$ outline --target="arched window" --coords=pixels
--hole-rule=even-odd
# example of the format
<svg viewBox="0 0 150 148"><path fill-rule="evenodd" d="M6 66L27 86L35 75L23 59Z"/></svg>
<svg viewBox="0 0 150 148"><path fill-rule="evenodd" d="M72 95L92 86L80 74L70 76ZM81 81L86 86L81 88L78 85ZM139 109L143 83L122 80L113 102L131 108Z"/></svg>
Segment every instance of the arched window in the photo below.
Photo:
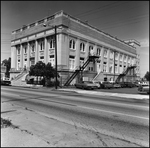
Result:
<svg viewBox="0 0 150 148"><path fill-rule="evenodd" d="M91 44L89 47L89 52L92 56L93 54L93 46Z"/></svg>
<svg viewBox="0 0 150 148"><path fill-rule="evenodd" d="M120 60L121 62L123 57L121 53L120 55Z"/></svg>
<svg viewBox="0 0 150 148"><path fill-rule="evenodd" d="M97 55L101 55L101 49L99 48L97 48Z"/></svg>
<svg viewBox="0 0 150 148"><path fill-rule="evenodd" d="M18 47L17 50L17 54L20 55L20 47Z"/></svg>
<svg viewBox="0 0 150 148"><path fill-rule="evenodd" d="M110 54L110 59L113 59L113 51L111 51Z"/></svg>
<svg viewBox="0 0 150 148"><path fill-rule="evenodd" d="M104 57L107 57L107 50L104 50Z"/></svg>
<svg viewBox="0 0 150 148"><path fill-rule="evenodd" d="M80 51L86 52L85 51L85 44L84 43L80 43Z"/></svg>
<svg viewBox="0 0 150 148"><path fill-rule="evenodd" d="M75 42L72 38L69 43L69 48L71 49L75 49Z"/></svg>

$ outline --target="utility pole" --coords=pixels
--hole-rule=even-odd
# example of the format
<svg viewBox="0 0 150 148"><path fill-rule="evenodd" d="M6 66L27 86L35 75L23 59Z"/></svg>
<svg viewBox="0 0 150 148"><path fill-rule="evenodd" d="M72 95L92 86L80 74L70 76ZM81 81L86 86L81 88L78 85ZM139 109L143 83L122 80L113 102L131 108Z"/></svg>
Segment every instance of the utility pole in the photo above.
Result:
<svg viewBox="0 0 150 148"><path fill-rule="evenodd" d="M57 30L56 25L54 26L55 30L55 87L57 90Z"/></svg>
<svg viewBox="0 0 150 148"><path fill-rule="evenodd" d="M115 80L115 55L116 51L114 49L114 82Z"/></svg>

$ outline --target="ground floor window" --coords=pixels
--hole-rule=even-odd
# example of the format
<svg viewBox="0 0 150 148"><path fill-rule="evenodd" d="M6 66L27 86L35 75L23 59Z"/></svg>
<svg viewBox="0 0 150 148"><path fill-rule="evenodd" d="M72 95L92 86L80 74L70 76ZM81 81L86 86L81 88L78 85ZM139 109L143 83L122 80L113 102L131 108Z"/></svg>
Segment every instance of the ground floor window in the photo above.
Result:
<svg viewBox="0 0 150 148"><path fill-rule="evenodd" d="M75 70L75 57L73 56L69 56L69 69L73 70L74 68Z"/></svg>

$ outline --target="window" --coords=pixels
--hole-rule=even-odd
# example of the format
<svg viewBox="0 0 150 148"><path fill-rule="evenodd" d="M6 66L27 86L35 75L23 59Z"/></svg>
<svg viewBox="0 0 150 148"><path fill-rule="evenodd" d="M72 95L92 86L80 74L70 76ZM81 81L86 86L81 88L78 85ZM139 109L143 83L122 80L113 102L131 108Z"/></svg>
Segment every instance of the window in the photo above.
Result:
<svg viewBox="0 0 150 148"><path fill-rule="evenodd" d="M43 39L40 43L40 50L44 50L44 41Z"/></svg>
<svg viewBox="0 0 150 148"><path fill-rule="evenodd" d="M55 47L55 43L54 39L51 39L49 43L49 47L50 49L54 49Z"/></svg>
<svg viewBox="0 0 150 148"><path fill-rule="evenodd" d="M41 57L40 58L40 59L44 59L44 56L43 56Z"/></svg>
<svg viewBox="0 0 150 148"><path fill-rule="evenodd" d="M103 72L106 72L107 63L105 61L103 64Z"/></svg>
<svg viewBox="0 0 150 148"><path fill-rule="evenodd" d="M113 59L113 54L114 54L112 50L110 53L110 59Z"/></svg>
<svg viewBox="0 0 150 148"><path fill-rule="evenodd" d="M26 55L27 51L27 46L25 46L24 48L24 52Z"/></svg>
<svg viewBox="0 0 150 148"><path fill-rule="evenodd" d="M113 73L113 65L111 64L109 68L109 72L112 73Z"/></svg>
<svg viewBox="0 0 150 148"><path fill-rule="evenodd" d="M97 48L97 55L101 55L101 49L99 48Z"/></svg>
<svg viewBox="0 0 150 148"><path fill-rule="evenodd" d="M75 49L75 42L72 38L69 43L69 48L71 49Z"/></svg>
<svg viewBox="0 0 150 148"><path fill-rule="evenodd" d="M93 71L94 70L92 66L89 66L89 71Z"/></svg>
<svg viewBox="0 0 150 148"><path fill-rule="evenodd" d="M107 50L104 50L104 57L107 58Z"/></svg>
<svg viewBox="0 0 150 148"><path fill-rule="evenodd" d="M126 56L124 54L124 61L126 61Z"/></svg>
<svg viewBox="0 0 150 148"><path fill-rule="evenodd" d="M75 67L75 57L73 56L69 56L69 69L74 69Z"/></svg>
<svg viewBox="0 0 150 148"><path fill-rule="evenodd" d="M120 55L120 60L121 62L123 57L121 53Z"/></svg>
<svg viewBox="0 0 150 148"><path fill-rule="evenodd" d="M84 58L81 57L80 60L80 65L81 67L84 63Z"/></svg>
<svg viewBox="0 0 150 148"><path fill-rule="evenodd" d="M115 60L118 60L118 53L115 53Z"/></svg>
<svg viewBox="0 0 150 148"><path fill-rule="evenodd" d="M50 60L49 60L52 66L56 65L55 64L55 62L54 55L50 55Z"/></svg>
<svg viewBox="0 0 150 148"><path fill-rule="evenodd" d="M31 65L34 65L35 63L35 59L32 59L31 61Z"/></svg>
<svg viewBox="0 0 150 148"><path fill-rule="evenodd" d="M31 52L34 52L35 46L33 43L31 46Z"/></svg>
<svg viewBox="0 0 150 148"><path fill-rule="evenodd" d="M80 51L85 52L85 44L84 43L80 43Z"/></svg>
<svg viewBox="0 0 150 148"><path fill-rule="evenodd" d="M27 61L27 59L24 60Z"/></svg>
<svg viewBox="0 0 150 148"><path fill-rule="evenodd" d="M18 50L18 55L20 55L20 48L18 48L18 49L17 52Z"/></svg>
<svg viewBox="0 0 150 148"><path fill-rule="evenodd" d="M93 46L91 44L89 47L89 52L92 56L93 54Z"/></svg>

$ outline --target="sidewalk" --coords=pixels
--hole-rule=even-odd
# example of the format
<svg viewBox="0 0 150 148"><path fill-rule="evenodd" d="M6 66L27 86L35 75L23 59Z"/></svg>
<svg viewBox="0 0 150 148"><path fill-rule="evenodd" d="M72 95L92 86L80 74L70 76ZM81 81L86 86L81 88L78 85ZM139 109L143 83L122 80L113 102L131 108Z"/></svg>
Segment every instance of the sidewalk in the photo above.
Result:
<svg viewBox="0 0 150 148"><path fill-rule="evenodd" d="M91 91L79 89L73 88L75 89L64 88L66 89L61 88L61 89L58 90L69 91L70 91L79 93L89 95L104 96L117 97L126 98L137 99L141 100L145 99L145 100L149 99L149 95L133 94L118 93L107 92L93 91L89 90Z"/></svg>
<svg viewBox="0 0 150 148"><path fill-rule="evenodd" d="M5 102L1 104L2 108L1 109L1 118L10 120L13 126L8 127L4 128L1 127L1 147L56 147L90 147L134 147L138 145L134 144L133 144L127 141L122 140L104 135L97 132L93 132L93 131L78 127L75 123L69 124L66 123L44 115L29 109L18 106L11 104Z"/></svg>
<svg viewBox="0 0 150 148"><path fill-rule="evenodd" d="M141 100L147 100L149 99L149 95L139 94L129 94L123 93L109 92L105 92L98 90L100 91L90 91L92 90L88 91L88 90L77 89L73 87L71 88L60 88L59 86L57 90L55 88L56 87L51 87L49 88L43 87L36 85L37 86L28 84L25 86L19 86L22 87L26 88L39 89L47 89L52 91L56 91L58 90L61 91L70 91L79 93L84 94L92 95L101 96L105 96L116 97L127 98ZM17 87L19 87L18 85Z"/></svg>

